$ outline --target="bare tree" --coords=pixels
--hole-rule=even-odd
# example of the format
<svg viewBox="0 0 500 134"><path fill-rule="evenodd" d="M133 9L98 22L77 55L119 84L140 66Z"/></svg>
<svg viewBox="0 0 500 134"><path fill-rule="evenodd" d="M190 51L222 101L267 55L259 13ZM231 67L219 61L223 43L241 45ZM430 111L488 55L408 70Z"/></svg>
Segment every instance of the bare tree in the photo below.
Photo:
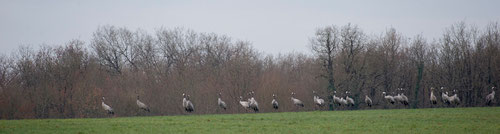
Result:
<svg viewBox="0 0 500 134"><path fill-rule="evenodd" d="M340 44L340 33L337 27L335 26L331 26L322 28L316 30L315 37L311 38L310 40L311 48L314 53L319 60L319 61L323 63L323 68L327 74L321 76L324 77L329 80L328 81L329 84L328 88L329 92L332 92L336 90L335 86L334 73L334 60L336 55L338 51L338 47ZM333 109L333 105L329 105L331 111ZM329 97L329 102L331 102L334 100Z"/></svg>
<svg viewBox="0 0 500 134"><path fill-rule="evenodd" d="M418 99L419 92L422 88L421 86L422 82L425 64L425 59L427 56L427 51L426 47L427 44L425 40L421 35L417 35L412 41L410 48L410 59L412 59L414 65L416 66L417 70L417 80L415 85L414 94L414 100L410 102L413 102L413 107L416 108L418 104L419 100Z"/></svg>

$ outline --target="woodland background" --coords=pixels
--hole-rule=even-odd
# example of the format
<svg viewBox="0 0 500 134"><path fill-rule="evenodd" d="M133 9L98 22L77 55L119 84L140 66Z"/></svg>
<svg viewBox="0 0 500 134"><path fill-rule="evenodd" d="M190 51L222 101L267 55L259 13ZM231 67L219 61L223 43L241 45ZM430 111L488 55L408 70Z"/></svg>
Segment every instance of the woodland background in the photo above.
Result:
<svg viewBox="0 0 500 134"><path fill-rule="evenodd" d="M108 117L101 107L101 97L106 97L106 103L114 109L117 116L171 115L187 114L182 109L182 93L190 94L195 107L194 114L233 113L243 113L248 112L238 104L239 96L247 97L248 91L255 91L255 97L259 104L261 112L273 112L271 104L272 94L276 94L280 105L279 111L297 111L290 99L290 92L296 92L296 98L303 100L306 106L301 111L318 109L313 103L312 90L318 91L320 96L330 102L333 90L338 92L337 96L345 96L345 91L351 91L350 96L358 103L353 107L325 106L322 110L370 109L375 108L406 108L402 105L389 105L383 100L382 92L399 93L395 88L405 88L404 93L410 100L410 108L422 108L431 107L429 101L430 87L437 88L434 92L439 100L442 91L438 87L445 87L445 92L455 90L462 101L460 107L485 106L485 96L491 92L491 87L500 85L500 25L495 21L481 28L460 21L445 29L441 38L430 41L419 35L408 37L391 27L379 35L368 35L354 24L347 24L343 26L326 26L317 29L309 44L303 44L310 49L312 53L292 53L272 55L261 52L252 47L252 43L213 33L199 33L188 29L180 28L169 29L161 28L153 33L112 26L101 26L94 33L91 41L73 40L58 46L22 47L10 55L0 54L0 119L49 118L71 118ZM229 108L225 111L217 107L217 94L220 90ZM137 94L140 100L150 106L152 113L146 113L138 108L135 103ZM364 100L365 95L370 96L376 105L371 108L366 107ZM438 107L447 106L439 102Z"/></svg>

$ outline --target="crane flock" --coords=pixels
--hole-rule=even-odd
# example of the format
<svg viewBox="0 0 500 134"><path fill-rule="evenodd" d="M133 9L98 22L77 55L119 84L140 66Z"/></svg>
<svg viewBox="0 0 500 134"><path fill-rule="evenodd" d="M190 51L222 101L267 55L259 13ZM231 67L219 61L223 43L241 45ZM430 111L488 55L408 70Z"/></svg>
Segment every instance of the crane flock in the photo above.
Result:
<svg viewBox="0 0 500 134"><path fill-rule="evenodd" d="M409 106L409 101L408 97L404 93L405 89L401 88L397 88L396 92L392 92L393 96L384 91L382 94L383 100L390 105L394 105L400 103L405 106ZM245 100L244 100L242 96L239 96L239 103L246 111L251 110L254 112L259 112L259 106L257 101L255 98L255 91L251 91L246 94L251 97ZM354 98L349 97L350 91L346 91L344 95L346 97L338 97L336 91L333 91L331 95L332 99L332 103L330 104L341 106L351 107L356 105ZM457 90L450 90L455 94L451 95L445 89L445 87L441 87L441 99L444 104L451 105L455 106L460 105L460 99L458 96ZM190 113L194 111L194 105L190 99L190 95L183 93L182 106L187 113ZM320 97L316 91L313 91L313 100L314 104L320 108L326 105L325 100ZM295 97L296 93L292 91L290 98L292 103L296 108L300 108L305 107L304 102ZM486 105L490 105L494 102L495 96L495 87L491 87L491 92L485 96L486 101ZM102 97L102 101L101 105L108 115L115 115L113 108L109 105L105 103L105 97ZM224 110L228 109L227 103L222 100L222 94L219 90L217 102L217 104L220 108ZM137 95L136 103L139 109L143 110L147 112L151 112L149 107L144 103L140 101L139 95ZM435 87L430 87L430 96L429 98L431 106L437 104L437 98L434 94ZM274 110L278 110L279 106L276 94L272 94L272 100L270 104ZM365 103L368 107L372 107L374 104L372 100L369 95L365 94Z"/></svg>

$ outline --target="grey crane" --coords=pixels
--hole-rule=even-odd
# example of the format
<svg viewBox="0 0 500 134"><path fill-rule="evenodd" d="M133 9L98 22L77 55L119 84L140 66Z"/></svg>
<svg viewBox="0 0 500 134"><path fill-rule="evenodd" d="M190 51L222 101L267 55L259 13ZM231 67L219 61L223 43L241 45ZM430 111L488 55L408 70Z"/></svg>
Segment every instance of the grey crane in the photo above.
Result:
<svg viewBox="0 0 500 134"><path fill-rule="evenodd" d="M395 100L393 96L389 95L388 96L386 92L382 92L383 95L387 102L391 103L392 104L396 103L395 102Z"/></svg>
<svg viewBox="0 0 500 134"><path fill-rule="evenodd" d="M313 95L313 100L316 105L320 107L324 106L325 102L323 98L322 100L319 96L316 95L318 94L314 91L313 90L314 97Z"/></svg>
<svg viewBox="0 0 500 134"><path fill-rule="evenodd" d="M251 97L249 100L249 107L253 110L255 111L253 112L259 112L258 102L255 100L254 95L255 94L252 90L250 93Z"/></svg>
<svg viewBox="0 0 500 134"><path fill-rule="evenodd" d="M105 102L105 97L102 97L102 106L103 108L108 114L113 115L114 115L114 111L113 110L109 105L105 104L104 100Z"/></svg>
<svg viewBox="0 0 500 134"><path fill-rule="evenodd" d="M341 102L341 98L336 96L336 91L332 92L334 93L333 98L333 103L339 105L339 107L342 103Z"/></svg>
<svg viewBox="0 0 500 134"><path fill-rule="evenodd" d="M350 92L348 91L346 91L346 99L345 100L347 101L347 105L355 106L354 105L355 103L353 99L348 96L349 93L350 95Z"/></svg>
<svg viewBox="0 0 500 134"><path fill-rule="evenodd" d="M400 94L398 94L400 100L399 101L406 106L409 105L409 101L406 95L404 95L404 89L402 88L397 89L402 93Z"/></svg>
<svg viewBox="0 0 500 134"><path fill-rule="evenodd" d="M150 112L150 110L148 106L139 100L139 95L137 95L137 98L136 103L140 109L142 109L148 112Z"/></svg>
<svg viewBox="0 0 500 134"><path fill-rule="evenodd" d="M244 108L246 111L249 107L249 101L244 101L242 96L238 97L240 98L240 101L239 102L242 107L244 107Z"/></svg>
<svg viewBox="0 0 500 134"><path fill-rule="evenodd" d="M435 104L433 105L437 104L437 97L434 95L433 90L434 92L434 87L431 87L430 100L431 104Z"/></svg>
<svg viewBox="0 0 500 134"><path fill-rule="evenodd" d="M219 107L225 110L227 109L227 106L225 102L223 100L222 102L221 96L221 92L219 92L218 97L218 103Z"/></svg>
<svg viewBox="0 0 500 134"><path fill-rule="evenodd" d="M441 94L442 92L441 98L443 102L443 103L448 104L450 104L449 99L450 101L448 94L449 93L444 91L444 87L441 87Z"/></svg>
<svg viewBox="0 0 500 134"><path fill-rule="evenodd" d="M186 112L193 112L194 110L194 106L192 102L190 100L190 96L185 94L184 92L183 95L183 101L182 105L183 103L183 108L184 108Z"/></svg>
<svg viewBox="0 0 500 134"><path fill-rule="evenodd" d="M365 103L370 107L372 107L372 102L371 98L367 95L365 95Z"/></svg>
<svg viewBox="0 0 500 134"><path fill-rule="evenodd" d="M454 90L453 91L455 94L454 95L449 97L448 99L450 99L448 101L453 104L458 105L460 104L460 100L456 92L458 91Z"/></svg>
<svg viewBox="0 0 500 134"><path fill-rule="evenodd" d="M495 95L495 90L494 92L495 87L493 87L491 88L492 92L486 96L486 100L488 106L489 105L493 102Z"/></svg>
<svg viewBox="0 0 500 134"><path fill-rule="evenodd" d="M345 99L341 97L340 100L339 104L340 102L341 104L342 105L347 106L349 104L346 99Z"/></svg>
<svg viewBox="0 0 500 134"><path fill-rule="evenodd" d="M291 99L293 104L297 106L304 107L304 105L302 101L294 97L295 93L293 91L291 94Z"/></svg>
<svg viewBox="0 0 500 134"><path fill-rule="evenodd" d="M272 103L271 101L273 108L273 109L278 110L279 106L278 101L277 103L275 94L272 94L273 98Z"/></svg>

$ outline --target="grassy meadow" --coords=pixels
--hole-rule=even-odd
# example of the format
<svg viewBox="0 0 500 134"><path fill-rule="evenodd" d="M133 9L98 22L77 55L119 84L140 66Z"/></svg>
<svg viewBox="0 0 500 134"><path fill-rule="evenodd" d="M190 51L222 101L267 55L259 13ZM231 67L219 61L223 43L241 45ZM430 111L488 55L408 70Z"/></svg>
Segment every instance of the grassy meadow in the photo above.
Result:
<svg viewBox="0 0 500 134"><path fill-rule="evenodd" d="M496 133L500 133L500 107L479 107L475 108L445 108L423 109L392 109L370 110L342 111L323 111L301 112L233 114L203 115L156 116L140 117L98 118L72 119L36 119L14 120L0 120L0 133L81 133L88 134L103 133L110 134L114 133L118 134L135 133Z"/></svg>

